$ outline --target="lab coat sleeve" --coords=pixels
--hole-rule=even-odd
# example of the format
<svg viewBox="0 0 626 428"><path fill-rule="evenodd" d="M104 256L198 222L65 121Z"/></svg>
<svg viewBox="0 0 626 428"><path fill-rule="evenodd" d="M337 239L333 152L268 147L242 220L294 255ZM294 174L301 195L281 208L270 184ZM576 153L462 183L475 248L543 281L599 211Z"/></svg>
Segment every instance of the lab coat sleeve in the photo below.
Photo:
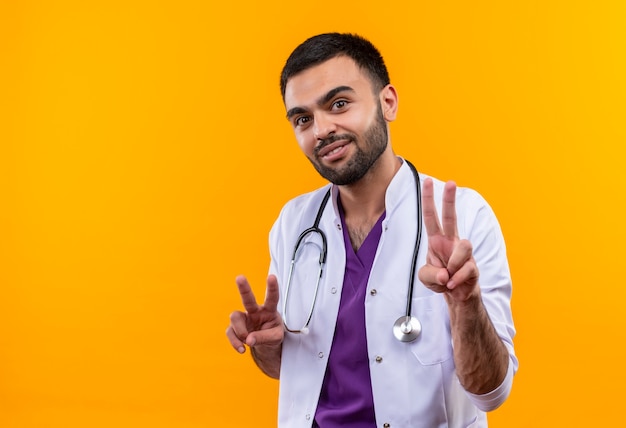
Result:
<svg viewBox="0 0 626 428"><path fill-rule="evenodd" d="M480 395L474 394L466 391L467 394L472 402L481 410L486 412L494 410L500 406L506 399L509 396L512 386L514 374L514 366L512 362L512 358L510 357L506 376L503 382L494 390L488 393Z"/></svg>
<svg viewBox="0 0 626 428"><path fill-rule="evenodd" d="M270 259L269 274L274 274L277 278L279 286L279 300L278 307L280 313L282 306L282 298L283 292L282 288L283 282L283 276L279 262L282 258L278 254L284 254L284 244L281 238L282 219L283 219L285 208L283 208L280 214L274 223L269 234L269 243Z"/></svg>

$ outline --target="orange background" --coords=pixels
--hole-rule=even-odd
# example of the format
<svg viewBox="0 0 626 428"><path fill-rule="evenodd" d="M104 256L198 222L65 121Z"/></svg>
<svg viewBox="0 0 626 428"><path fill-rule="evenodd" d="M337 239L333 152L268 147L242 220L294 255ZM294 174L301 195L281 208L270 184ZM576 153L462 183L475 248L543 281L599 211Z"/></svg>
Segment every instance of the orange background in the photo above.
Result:
<svg viewBox="0 0 626 428"><path fill-rule="evenodd" d="M308 36L325 31L352 31L368 36L383 52L400 96L399 119L391 126L395 150L426 173L480 190L496 210L507 240L514 283L513 309L518 333L515 344L521 364L510 400L489 416L493 427L615 426L623 417L625 338L623 260L626 231L624 220L626 84L626 4L622 1L514 1L318 2L105 1L1 1L0 8L0 426L4 428L47 427L144 427L275 426L277 383L258 373L248 355L238 356L229 346L224 335L229 312L241 306L234 282L236 274L247 273L261 297L268 265L267 233L283 202L322 183L298 149L286 119L278 88L278 74L289 52Z"/></svg>

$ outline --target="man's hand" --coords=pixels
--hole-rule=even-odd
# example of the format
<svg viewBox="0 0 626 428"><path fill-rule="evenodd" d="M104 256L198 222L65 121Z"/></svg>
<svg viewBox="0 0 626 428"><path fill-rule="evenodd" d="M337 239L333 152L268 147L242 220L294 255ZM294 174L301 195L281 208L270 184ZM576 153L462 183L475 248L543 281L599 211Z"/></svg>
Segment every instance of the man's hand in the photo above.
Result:
<svg viewBox="0 0 626 428"><path fill-rule="evenodd" d="M426 179L422 191L422 207L425 225L428 236L428 245L427 262L418 272L419 279L430 289L439 293L445 293L456 302L463 302L474 296L479 295L478 279L479 273L472 254L472 244L467 240L459 240L455 205L456 187L454 182L446 183L443 194L441 224L435 209L433 183L431 179Z"/></svg>
<svg viewBox="0 0 626 428"><path fill-rule="evenodd" d="M284 331L282 318L277 310L279 291L277 279L274 275L269 275L267 281L266 297L263 305L259 305L246 278L239 275L236 280L245 311L236 311L231 313L230 318L231 322L226 331L226 335L234 349L241 353L245 352L245 344L251 347L253 358L262 371L271 377L278 378L280 370L280 361Z"/></svg>

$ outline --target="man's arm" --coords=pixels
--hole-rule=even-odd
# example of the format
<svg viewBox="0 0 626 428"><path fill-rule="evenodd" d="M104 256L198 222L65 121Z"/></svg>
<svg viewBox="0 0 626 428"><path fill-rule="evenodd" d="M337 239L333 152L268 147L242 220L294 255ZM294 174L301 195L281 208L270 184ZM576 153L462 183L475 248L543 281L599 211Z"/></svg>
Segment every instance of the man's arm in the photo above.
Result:
<svg viewBox="0 0 626 428"><path fill-rule="evenodd" d="M282 344L275 346L251 346L250 350L253 358L258 367L268 376L275 379L279 379L280 374L280 370L282 350Z"/></svg>
<svg viewBox="0 0 626 428"><path fill-rule="evenodd" d="M470 394L481 395L495 391L505 380L509 366L509 352L493 326L481 297L478 268L474 259L472 244L467 240L458 238L456 211L455 205L456 185L451 182L446 183L443 194L441 224L435 210L433 180L427 179L424 184L422 203L424 220L428 235L428 244L427 262L418 273L420 280L430 289L439 293L443 293L449 309L455 363L457 375L462 385Z"/></svg>
<svg viewBox="0 0 626 428"><path fill-rule="evenodd" d="M479 395L485 394L494 390L503 382L507 373L509 361L509 353L490 320L479 293L460 303L446 294L449 309L456 371L462 386L469 392Z"/></svg>

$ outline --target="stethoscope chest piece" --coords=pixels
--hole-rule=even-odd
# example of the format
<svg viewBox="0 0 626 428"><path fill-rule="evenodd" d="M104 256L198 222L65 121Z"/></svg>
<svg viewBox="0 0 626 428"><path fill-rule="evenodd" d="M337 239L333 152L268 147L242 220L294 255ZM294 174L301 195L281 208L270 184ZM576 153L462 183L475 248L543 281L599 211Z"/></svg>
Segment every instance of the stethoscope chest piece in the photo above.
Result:
<svg viewBox="0 0 626 428"><path fill-rule="evenodd" d="M397 319L393 327L393 333L396 338L397 339L402 342L411 342L415 340L420 335L422 327L420 322L416 317L408 316L404 315Z"/></svg>

